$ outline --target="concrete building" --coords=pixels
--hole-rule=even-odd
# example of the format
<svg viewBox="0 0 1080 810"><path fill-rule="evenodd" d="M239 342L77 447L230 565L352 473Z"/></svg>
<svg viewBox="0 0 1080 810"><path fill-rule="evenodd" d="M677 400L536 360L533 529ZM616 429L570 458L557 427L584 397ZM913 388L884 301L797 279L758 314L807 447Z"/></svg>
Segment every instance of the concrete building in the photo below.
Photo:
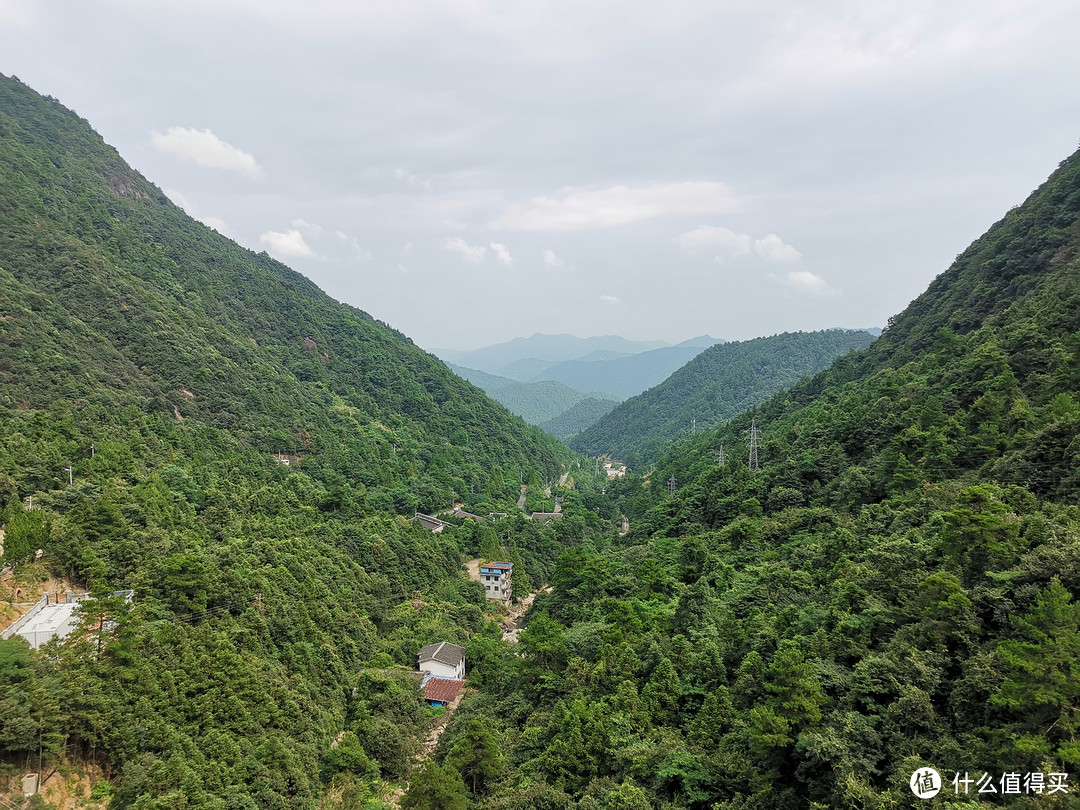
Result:
<svg viewBox="0 0 1080 810"><path fill-rule="evenodd" d="M79 603L90 598L89 594L67 593L65 602L52 602L48 594L43 595L39 601L26 613L0 634L0 639L7 640L17 635L27 640L33 649L38 649L53 638L66 638L78 625L81 618L78 613ZM133 591L116 591L112 596L122 596L130 603L133 598ZM107 621L104 629L110 629Z"/></svg>
<svg viewBox="0 0 1080 810"><path fill-rule="evenodd" d="M460 680L465 678L465 648L443 641L421 647L418 657L418 669L438 678L455 679Z"/></svg>
<svg viewBox="0 0 1080 810"><path fill-rule="evenodd" d="M506 603L510 600L512 593L512 574L513 564L508 562L492 562L480 565L479 572L481 581L485 588L487 599L496 600Z"/></svg>

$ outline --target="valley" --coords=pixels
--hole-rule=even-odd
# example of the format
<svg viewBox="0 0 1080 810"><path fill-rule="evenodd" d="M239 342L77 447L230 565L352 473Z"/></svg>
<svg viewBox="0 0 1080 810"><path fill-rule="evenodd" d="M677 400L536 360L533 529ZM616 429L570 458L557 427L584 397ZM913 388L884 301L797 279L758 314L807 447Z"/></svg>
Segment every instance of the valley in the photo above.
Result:
<svg viewBox="0 0 1080 810"><path fill-rule="evenodd" d="M991 803L961 798L946 780L941 807L1071 807L1080 760L1080 472L1080 152L1065 159L1038 190L992 225L876 336L865 330L795 331L729 342L705 336L681 344L540 334L470 352L427 352L384 322L331 296L267 252L255 253L188 216L72 111L15 79L0 75L0 514L5 628L45 591L83 594L73 626L37 647L12 631L0 643L0 804L132 808L379 808L780 810L920 807L911 776L933 765L945 775L994 774L1002 790ZM418 689L423 649L451 649L464 674L436 675L464 690L451 712ZM31 771L65 781L24 802L20 779ZM764 237L755 250L789 261L791 254ZM1060 788L1032 793L1033 773Z"/></svg>

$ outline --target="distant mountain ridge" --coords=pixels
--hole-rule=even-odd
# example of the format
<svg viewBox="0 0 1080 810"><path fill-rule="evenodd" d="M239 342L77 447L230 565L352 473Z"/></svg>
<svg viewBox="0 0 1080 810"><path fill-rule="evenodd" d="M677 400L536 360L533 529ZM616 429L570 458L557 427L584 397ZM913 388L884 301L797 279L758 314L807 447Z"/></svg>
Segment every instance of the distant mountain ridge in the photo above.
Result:
<svg viewBox="0 0 1080 810"><path fill-rule="evenodd" d="M572 448L590 455L606 454L637 464L653 458L656 452L672 439L689 430L692 424L705 429L760 403L806 376L826 368L840 354L870 345L875 338L864 330L827 330L822 332L790 333L714 346L699 353L661 383L623 402L594 424L582 430L569 442Z"/></svg>
<svg viewBox="0 0 1080 810"><path fill-rule="evenodd" d="M583 400L590 398L590 394L572 389L557 381L521 382L478 370L464 367L451 363L445 363L454 373L478 387L509 410L531 424L537 425L556 418ZM610 401L607 410L615 406L616 402Z"/></svg>
<svg viewBox="0 0 1080 810"><path fill-rule="evenodd" d="M497 373L499 369L520 360L531 358L553 362L563 362L580 358L597 350L632 354L668 346L665 341L634 341L614 335L581 338L568 334L554 335L537 333L529 337L518 337L506 342L473 350L433 349L432 353L444 360L470 368Z"/></svg>
<svg viewBox="0 0 1080 810"><path fill-rule="evenodd" d="M702 345L681 345L655 349L628 356L599 361L573 360L549 368L534 377L530 382L553 380L578 390L586 390L598 392L606 398L621 401L658 384L707 348Z"/></svg>

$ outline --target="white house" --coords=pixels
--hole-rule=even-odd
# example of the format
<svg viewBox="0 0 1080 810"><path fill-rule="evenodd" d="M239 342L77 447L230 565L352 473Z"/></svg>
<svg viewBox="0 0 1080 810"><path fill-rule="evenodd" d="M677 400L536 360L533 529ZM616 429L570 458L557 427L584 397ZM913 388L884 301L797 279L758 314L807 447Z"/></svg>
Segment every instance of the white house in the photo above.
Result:
<svg viewBox="0 0 1080 810"><path fill-rule="evenodd" d="M418 669L438 678L456 679L460 680L465 678L465 648L448 642L443 641L421 647L418 657Z"/></svg>

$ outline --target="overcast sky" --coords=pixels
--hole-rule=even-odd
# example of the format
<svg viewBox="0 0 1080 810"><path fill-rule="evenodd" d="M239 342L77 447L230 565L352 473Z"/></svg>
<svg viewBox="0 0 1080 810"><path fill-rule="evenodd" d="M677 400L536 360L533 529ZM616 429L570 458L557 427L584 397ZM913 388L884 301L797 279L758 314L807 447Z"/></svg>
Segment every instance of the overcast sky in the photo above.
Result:
<svg viewBox="0 0 1080 810"><path fill-rule="evenodd" d="M54 96L88 120L128 161L192 215L253 250L266 250L319 283L327 292L397 327L425 348L469 349L539 332L679 341L700 334L739 340L788 330L884 325L993 222L1040 184L1080 141L1080 3L1046 0L816 1L454 0L101 0L90 2L0 0L0 71Z"/></svg>

